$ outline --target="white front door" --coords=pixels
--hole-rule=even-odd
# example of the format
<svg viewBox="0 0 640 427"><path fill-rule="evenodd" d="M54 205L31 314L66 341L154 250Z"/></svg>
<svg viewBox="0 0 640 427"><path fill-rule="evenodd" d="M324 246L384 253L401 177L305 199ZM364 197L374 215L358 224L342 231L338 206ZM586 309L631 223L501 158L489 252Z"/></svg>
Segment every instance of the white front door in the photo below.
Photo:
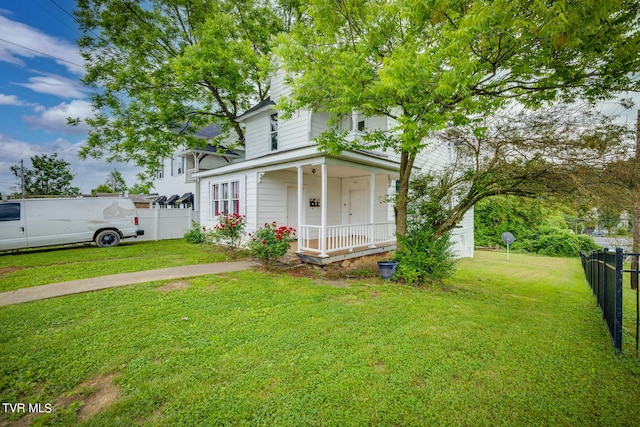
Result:
<svg viewBox="0 0 640 427"><path fill-rule="evenodd" d="M348 224L363 224L369 222L368 215L368 208L369 204L368 199L368 190L366 188L350 188L348 191L347 212L348 216Z"/></svg>

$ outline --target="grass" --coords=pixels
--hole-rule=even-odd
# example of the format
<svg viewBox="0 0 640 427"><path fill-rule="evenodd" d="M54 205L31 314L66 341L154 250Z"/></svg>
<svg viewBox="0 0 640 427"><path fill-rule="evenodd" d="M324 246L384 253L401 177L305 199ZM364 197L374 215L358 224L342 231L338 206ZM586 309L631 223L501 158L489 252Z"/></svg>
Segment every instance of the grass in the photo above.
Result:
<svg viewBox="0 0 640 427"><path fill-rule="evenodd" d="M52 414L41 414L32 421L73 425L92 392L87 382L113 374L119 398L87 421L87 425L103 426L122 425L417 425L527 426L532 425L637 425L640 415L640 361L628 355L616 356L577 259L546 258L512 254L508 263L500 253L478 252L476 258L460 262L457 275L443 286L418 289L373 279L350 281L346 287L329 286L322 280L251 271L189 279L190 287L159 293L165 283L157 282L0 308L0 399L4 402L59 402ZM4 414L0 419L15 419L18 415ZM75 395L79 401L62 405Z"/></svg>
<svg viewBox="0 0 640 427"><path fill-rule="evenodd" d="M0 292L22 288L71 280L96 277L105 275L195 264L228 261L233 256L230 252L213 245L192 245L181 239L171 240L136 242L124 242L115 248L102 248L78 245L66 247L27 250L18 252L0 254Z"/></svg>

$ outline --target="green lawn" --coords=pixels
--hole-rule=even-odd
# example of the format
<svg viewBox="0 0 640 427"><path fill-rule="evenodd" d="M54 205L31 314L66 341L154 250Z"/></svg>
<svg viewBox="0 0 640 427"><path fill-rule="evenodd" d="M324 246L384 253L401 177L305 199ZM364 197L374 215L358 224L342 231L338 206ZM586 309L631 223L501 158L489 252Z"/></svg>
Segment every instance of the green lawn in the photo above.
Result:
<svg viewBox="0 0 640 427"><path fill-rule="evenodd" d="M66 247L36 249L10 253L0 253L0 292L46 284L105 275L195 264L217 262L230 260L229 252L213 245L192 245L181 239L171 240L138 242L134 241L127 241L114 248L102 248L78 245Z"/></svg>
<svg viewBox="0 0 640 427"><path fill-rule="evenodd" d="M458 274L444 286L419 289L373 279L341 283L251 271L189 279L190 287L163 292L158 282L0 308L1 402L56 402L56 409L30 421L73 425L108 383L117 386L113 401L87 420L87 425L325 425L348 426L376 425L423 426L427 425L512 426L638 425L640 418L640 361L629 354L616 356L577 259L559 259L512 254L508 263L500 253L476 252L476 258L460 262ZM3 414L0 422L14 416Z"/></svg>

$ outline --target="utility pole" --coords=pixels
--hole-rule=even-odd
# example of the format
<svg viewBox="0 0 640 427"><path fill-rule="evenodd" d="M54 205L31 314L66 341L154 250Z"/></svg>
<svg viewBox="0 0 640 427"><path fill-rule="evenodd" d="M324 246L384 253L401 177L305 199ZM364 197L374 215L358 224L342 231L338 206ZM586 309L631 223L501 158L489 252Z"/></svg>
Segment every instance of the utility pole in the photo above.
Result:
<svg viewBox="0 0 640 427"><path fill-rule="evenodd" d="M21 178L21 187L22 199L24 199L26 198L25 193L25 184L24 163L22 159L20 162L21 169L20 167L21 173L20 172Z"/></svg>

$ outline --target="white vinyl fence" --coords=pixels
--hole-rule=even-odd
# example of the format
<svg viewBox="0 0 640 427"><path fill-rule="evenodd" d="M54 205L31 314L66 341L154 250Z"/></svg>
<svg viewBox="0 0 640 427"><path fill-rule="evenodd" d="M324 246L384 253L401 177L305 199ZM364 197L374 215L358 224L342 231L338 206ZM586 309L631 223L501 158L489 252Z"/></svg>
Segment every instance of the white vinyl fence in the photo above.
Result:
<svg viewBox="0 0 640 427"><path fill-rule="evenodd" d="M183 238L185 233L192 227L192 221L199 222L199 211L195 211L191 209L152 208L148 209L138 208L137 212L139 220L139 228L144 230L144 235L137 238L137 240L146 241Z"/></svg>

